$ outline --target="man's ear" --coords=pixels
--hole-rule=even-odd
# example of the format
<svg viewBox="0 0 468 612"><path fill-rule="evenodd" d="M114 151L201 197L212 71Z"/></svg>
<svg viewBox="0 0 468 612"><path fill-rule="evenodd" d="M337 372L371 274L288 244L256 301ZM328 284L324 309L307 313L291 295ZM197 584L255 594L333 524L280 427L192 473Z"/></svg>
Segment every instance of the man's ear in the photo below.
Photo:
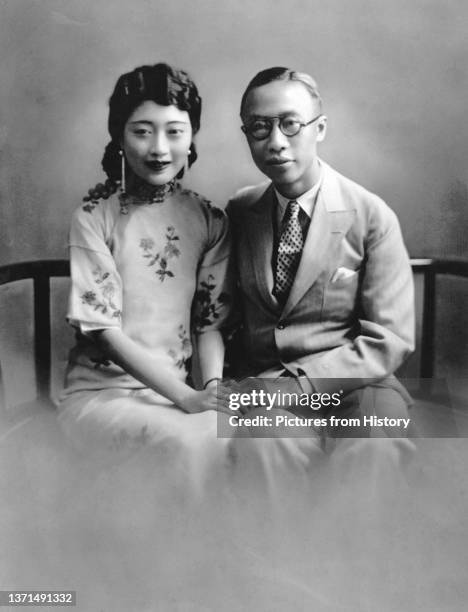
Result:
<svg viewBox="0 0 468 612"><path fill-rule="evenodd" d="M317 142L322 142L325 138L327 130L327 117L323 114L318 120L316 125L317 133Z"/></svg>

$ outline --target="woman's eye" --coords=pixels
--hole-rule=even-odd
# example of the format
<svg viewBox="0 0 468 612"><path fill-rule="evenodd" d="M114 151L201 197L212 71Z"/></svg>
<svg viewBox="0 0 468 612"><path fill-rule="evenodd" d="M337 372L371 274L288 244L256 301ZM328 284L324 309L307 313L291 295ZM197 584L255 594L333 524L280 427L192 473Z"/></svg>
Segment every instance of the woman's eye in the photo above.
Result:
<svg viewBox="0 0 468 612"><path fill-rule="evenodd" d="M185 130L176 128L171 128L171 129L167 131L168 135L173 136L178 136L183 134Z"/></svg>
<svg viewBox="0 0 468 612"><path fill-rule="evenodd" d="M143 126L135 126L131 128L130 133L137 136L145 136L151 134L151 130L149 127Z"/></svg>

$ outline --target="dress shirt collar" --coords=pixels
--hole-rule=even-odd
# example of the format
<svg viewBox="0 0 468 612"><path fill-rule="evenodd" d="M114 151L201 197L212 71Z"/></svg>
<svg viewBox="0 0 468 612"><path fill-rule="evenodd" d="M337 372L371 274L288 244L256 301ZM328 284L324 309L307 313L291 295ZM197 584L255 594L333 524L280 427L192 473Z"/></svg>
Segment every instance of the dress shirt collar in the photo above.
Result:
<svg viewBox="0 0 468 612"><path fill-rule="evenodd" d="M295 199L299 205L309 218L311 218L318 193L322 183L323 171L322 167L320 165L320 174L318 179L311 189L306 192L299 197ZM274 188L278 203L277 213L278 212L277 220L280 228L288 203L292 200L285 197Z"/></svg>

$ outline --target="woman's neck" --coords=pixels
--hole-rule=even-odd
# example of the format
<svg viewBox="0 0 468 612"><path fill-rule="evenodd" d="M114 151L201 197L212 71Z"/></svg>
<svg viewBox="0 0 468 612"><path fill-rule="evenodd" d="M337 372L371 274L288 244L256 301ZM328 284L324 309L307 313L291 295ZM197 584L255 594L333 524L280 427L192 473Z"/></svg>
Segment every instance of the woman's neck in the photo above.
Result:
<svg viewBox="0 0 468 612"><path fill-rule="evenodd" d="M127 184L126 193L139 201L149 203L161 203L173 192L176 185L176 180L174 179L167 183L159 185L153 185L145 181L136 175L132 175L129 179Z"/></svg>

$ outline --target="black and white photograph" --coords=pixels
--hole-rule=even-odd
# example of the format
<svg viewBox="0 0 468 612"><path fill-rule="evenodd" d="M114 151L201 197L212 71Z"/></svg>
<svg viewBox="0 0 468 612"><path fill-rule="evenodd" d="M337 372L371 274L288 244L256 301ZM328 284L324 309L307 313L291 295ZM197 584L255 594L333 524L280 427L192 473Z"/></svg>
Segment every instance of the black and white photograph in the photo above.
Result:
<svg viewBox="0 0 468 612"><path fill-rule="evenodd" d="M0 609L33 608L95 612L462 612L468 608L468 525L468 135L466 113L468 94L468 5L461 0L335 0L247 1L217 0L0 0Z"/></svg>

